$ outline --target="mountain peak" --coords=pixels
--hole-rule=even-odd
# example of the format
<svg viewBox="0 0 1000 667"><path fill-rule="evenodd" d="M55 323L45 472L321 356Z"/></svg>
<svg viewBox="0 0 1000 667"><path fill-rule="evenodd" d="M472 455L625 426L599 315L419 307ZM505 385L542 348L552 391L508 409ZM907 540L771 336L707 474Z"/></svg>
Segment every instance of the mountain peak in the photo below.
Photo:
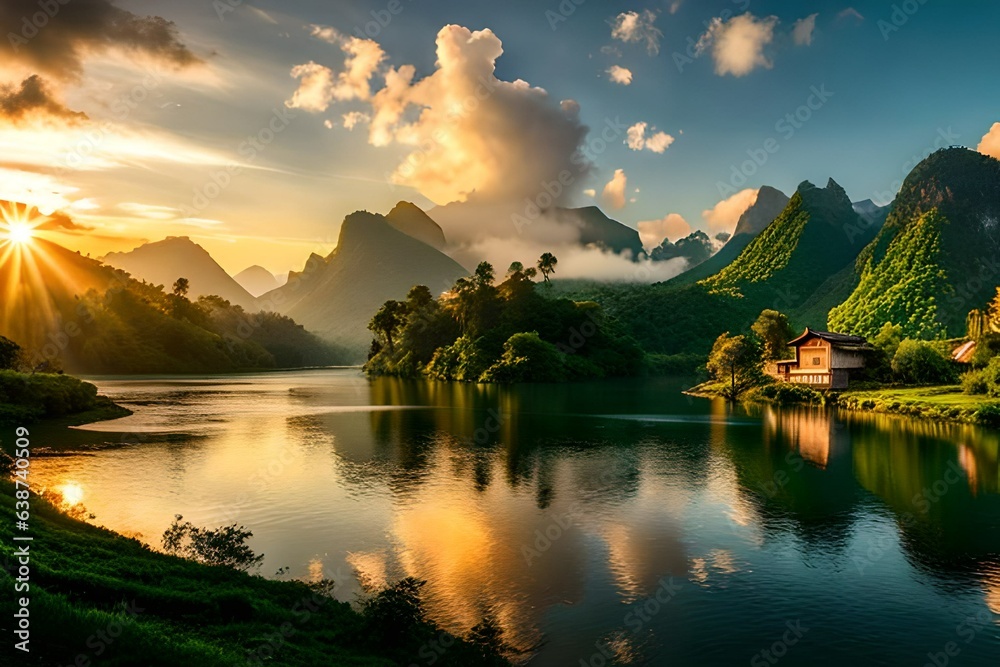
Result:
<svg viewBox="0 0 1000 667"><path fill-rule="evenodd" d="M391 226L409 236L439 250L443 249L447 244L443 230L426 212L411 202L400 200L384 218Z"/></svg>

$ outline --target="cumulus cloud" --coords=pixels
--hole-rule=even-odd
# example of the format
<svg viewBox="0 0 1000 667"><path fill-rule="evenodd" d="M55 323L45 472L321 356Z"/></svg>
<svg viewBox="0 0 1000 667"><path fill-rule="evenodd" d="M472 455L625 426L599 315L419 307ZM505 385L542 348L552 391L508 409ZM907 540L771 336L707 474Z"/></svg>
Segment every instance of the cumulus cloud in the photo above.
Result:
<svg viewBox="0 0 1000 667"><path fill-rule="evenodd" d="M287 107L316 112L325 111L333 101L368 100L371 96L371 81L381 63L385 58L385 53L374 40L350 37L338 42L345 55L343 70L335 75L331 69L312 61L295 67L291 71L291 76L299 80L299 88L286 103Z"/></svg>
<svg viewBox="0 0 1000 667"><path fill-rule="evenodd" d="M715 65L715 72L721 76L728 74L738 77L745 76L758 67L771 68L773 64L764 53L764 48L772 42L778 19L774 16L758 19L749 13L731 18L728 22L716 17L712 20L707 31L700 38L696 46L696 51L699 55L710 49Z"/></svg>
<svg viewBox="0 0 1000 667"><path fill-rule="evenodd" d="M602 194L603 199L607 205L614 209L619 210L625 207L626 199L627 177L623 169L616 169L610 181L604 186Z"/></svg>
<svg viewBox="0 0 1000 667"><path fill-rule="evenodd" d="M805 46L811 45L818 15L818 13L814 13L806 17L797 20L793 26L792 33L793 40L796 45Z"/></svg>
<svg viewBox="0 0 1000 667"><path fill-rule="evenodd" d="M991 128L983 137L977 148L977 152L1000 159L1000 121L993 124Z"/></svg>
<svg viewBox="0 0 1000 667"><path fill-rule="evenodd" d="M688 235L692 232L692 227L680 214L670 213L662 219L638 222L637 227L644 247L648 250L658 246L665 238L673 242Z"/></svg>
<svg viewBox="0 0 1000 667"><path fill-rule="evenodd" d="M675 140L673 136L661 131L655 131L647 137L647 132L648 124L645 122L638 122L627 129L625 143L632 151L639 151L645 149L658 154L662 154Z"/></svg>
<svg viewBox="0 0 1000 667"><path fill-rule="evenodd" d="M606 72L612 82L623 85L629 85L632 81L632 73L629 69L616 65L612 65Z"/></svg>
<svg viewBox="0 0 1000 667"><path fill-rule="evenodd" d="M622 12L614 20L612 24L612 37L626 43L637 43L644 44L649 54L656 55L659 51L659 44L663 34L654 24L657 14L651 10L645 10L640 13L634 11Z"/></svg>
<svg viewBox="0 0 1000 667"><path fill-rule="evenodd" d="M55 120L72 123L87 119L85 114L68 109L54 96L46 82L39 75L31 75L19 85L0 85L0 118L17 125L30 122Z"/></svg>
<svg viewBox="0 0 1000 667"><path fill-rule="evenodd" d="M369 115L363 112L357 111L352 111L342 115L343 126L348 130L352 130L358 125L364 123L370 123L371 119Z"/></svg>
<svg viewBox="0 0 1000 667"><path fill-rule="evenodd" d="M702 216L712 236L717 236L721 233L732 234L741 215L757 201L758 189L745 189L719 202L713 208L702 211Z"/></svg>
<svg viewBox="0 0 1000 667"><path fill-rule="evenodd" d="M579 150L588 130L579 120L579 105L570 99L556 104L545 91L522 80L504 81L495 76L496 61L503 52L501 40L489 29L474 32L457 25L444 26L436 37L436 69L419 80L414 65L390 66L384 73L384 86L362 100L370 105L369 143L375 146L401 145L411 151L389 176L393 183L411 187L438 204L475 198L482 200L510 200L536 196L564 171L576 178L590 171ZM311 104L315 96L311 91L287 102L313 111L322 105ZM322 90L326 83L322 78L313 85Z"/></svg>
<svg viewBox="0 0 1000 667"><path fill-rule="evenodd" d="M29 18L41 12L38 0L4 0L0 7L0 61L19 64L62 80L77 80L83 72L83 60L88 56L117 50L152 58L160 62L182 67L197 64L199 60L180 39L175 24L159 16L140 16L114 5L108 0L74 0L56 3L57 9L40 30Z"/></svg>

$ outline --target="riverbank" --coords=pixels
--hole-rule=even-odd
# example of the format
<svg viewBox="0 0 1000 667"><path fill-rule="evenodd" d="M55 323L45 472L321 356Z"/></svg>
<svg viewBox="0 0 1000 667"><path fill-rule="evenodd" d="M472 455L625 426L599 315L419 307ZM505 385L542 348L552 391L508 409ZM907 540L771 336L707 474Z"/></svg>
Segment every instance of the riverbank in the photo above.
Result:
<svg viewBox="0 0 1000 667"><path fill-rule="evenodd" d="M839 392L821 392L804 386L785 383L774 383L751 389L740 398L741 402L786 405L807 405L830 406L845 410L899 415L923 419L973 424L1000 429L1000 401L980 395L966 395L958 385L907 387L887 387L856 389ZM706 382L686 390L684 394L705 398L721 398L724 383Z"/></svg>
<svg viewBox="0 0 1000 667"><path fill-rule="evenodd" d="M127 416L133 412L98 394L96 386L69 375L40 373L30 374L3 369L0 373L0 427L30 425L43 420L56 425L73 426Z"/></svg>
<svg viewBox="0 0 1000 667"><path fill-rule="evenodd" d="M38 664L87 664L98 659L114 664L174 665L280 665L309 666L323 664L386 667L414 662L443 631L424 620L419 601L407 596L407 588L395 587L375 596L377 603L356 609L327 595L334 581L311 585L303 582L270 580L225 567L207 565L154 551L139 541L71 518L46 500L31 494L27 536L31 536L28 587L15 589L18 566L13 531L15 524L15 484L5 479L0 484L0 550L5 568L0 572L0 586L3 590L0 630L11 639L22 597L29 598L30 657ZM437 665L506 665L485 644L453 639L446 654L437 655Z"/></svg>

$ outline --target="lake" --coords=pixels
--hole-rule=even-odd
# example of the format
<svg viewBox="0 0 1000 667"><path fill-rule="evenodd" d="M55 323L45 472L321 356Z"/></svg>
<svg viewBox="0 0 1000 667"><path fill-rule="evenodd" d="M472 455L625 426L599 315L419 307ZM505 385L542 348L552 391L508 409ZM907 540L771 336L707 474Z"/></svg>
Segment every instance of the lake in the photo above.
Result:
<svg viewBox="0 0 1000 667"><path fill-rule="evenodd" d="M97 516L93 521L156 545L176 513L202 527L238 522L253 530L252 548L266 556L260 573L281 578L335 579L341 600L410 575L426 581L424 596L433 619L453 633L463 633L490 613L532 667L595 665L994 665L1000 664L1000 433L964 426L801 408L745 408L684 396L680 379L647 379L578 384L505 387L364 378L354 369L192 378L96 379L99 390L136 411L133 416L69 431L34 430L35 448L58 443L61 455L32 458L33 483L55 487ZM432 664L433 650L412 658L415 665Z"/></svg>

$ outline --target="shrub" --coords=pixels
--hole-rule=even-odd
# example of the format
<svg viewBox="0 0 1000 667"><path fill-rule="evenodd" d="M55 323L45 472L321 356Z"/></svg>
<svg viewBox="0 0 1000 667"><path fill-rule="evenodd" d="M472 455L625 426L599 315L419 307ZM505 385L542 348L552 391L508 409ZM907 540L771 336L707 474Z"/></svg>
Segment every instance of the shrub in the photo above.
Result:
<svg viewBox="0 0 1000 667"><path fill-rule="evenodd" d="M555 346L541 339L537 332L513 334L504 344L502 358L485 371L479 379L484 382L499 382L503 383L524 382L559 382L567 379L560 353Z"/></svg>
<svg viewBox="0 0 1000 667"><path fill-rule="evenodd" d="M780 382L760 387L760 395L781 405L802 404L824 404L824 398L821 393L809 387L791 383Z"/></svg>
<svg viewBox="0 0 1000 667"><path fill-rule="evenodd" d="M1000 428L1000 404L996 403L992 403L983 406L977 410L974 416L977 423L987 426L996 428Z"/></svg>
<svg viewBox="0 0 1000 667"><path fill-rule="evenodd" d="M254 534L244 527L233 524L213 530L197 527L189 522L180 523L182 516L177 514L171 525L163 534L162 543L165 550L169 553L210 565L221 565L244 571L260 564L264 556L255 554L245 542Z"/></svg>
<svg viewBox="0 0 1000 667"><path fill-rule="evenodd" d="M988 393L989 387L984 370L972 370L962 375L960 379L962 388L964 393L972 395L982 395Z"/></svg>
<svg viewBox="0 0 1000 667"><path fill-rule="evenodd" d="M956 373L954 366L935 346L927 342L907 339L901 342L892 360L892 371L901 381L912 384L943 384L954 382Z"/></svg>

